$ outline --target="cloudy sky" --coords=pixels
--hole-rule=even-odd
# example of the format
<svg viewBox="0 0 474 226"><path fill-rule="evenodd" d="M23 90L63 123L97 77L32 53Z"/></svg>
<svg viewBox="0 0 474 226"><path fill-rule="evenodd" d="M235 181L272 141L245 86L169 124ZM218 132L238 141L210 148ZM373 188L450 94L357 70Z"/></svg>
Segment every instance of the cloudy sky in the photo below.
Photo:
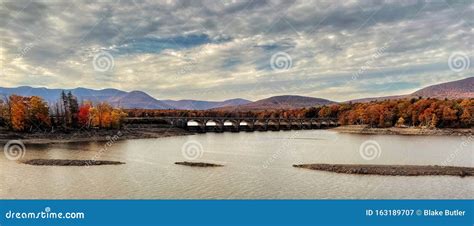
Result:
<svg viewBox="0 0 474 226"><path fill-rule="evenodd" d="M242 1L233 0L175 1L108 0L102 1L34 1L2 0L0 8L0 47L1 61L0 87L12 87L26 85L37 87L60 88L84 87L97 89L114 88L130 91L142 90L159 99L196 99L219 100L239 97L254 100L276 95L293 94L326 98L338 101L366 97L409 93L424 86L473 76L474 30L474 0L456 1L441 0L419 1L414 0L374 1L270 1L264 0Z"/></svg>

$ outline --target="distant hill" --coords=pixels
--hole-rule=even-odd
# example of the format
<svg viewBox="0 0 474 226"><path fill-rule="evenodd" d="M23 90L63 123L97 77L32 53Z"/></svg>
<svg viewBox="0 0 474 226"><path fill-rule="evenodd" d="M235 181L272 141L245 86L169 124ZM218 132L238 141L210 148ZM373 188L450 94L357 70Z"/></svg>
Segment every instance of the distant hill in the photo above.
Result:
<svg viewBox="0 0 474 226"><path fill-rule="evenodd" d="M434 85L421 89L411 94L413 96L417 96L437 98L447 98L451 99L462 98L474 98L474 77L470 77L465 79Z"/></svg>
<svg viewBox="0 0 474 226"><path fill-rule="evenodd" d="M450 99L467 98L474 98L474 77L467 78L455 81L428 86L413 93L405 95L401 95L380 97L366 98L351 100L351 102L368 102L372 101L393 99L412 98L422 97L427 98L435 98L442 99L446 98Z"/></svg>
<svg viewBox="0 0 474 226"><path fill-rule="evenodd" d="M116 106L119 106L123 108L128 108L155 109L175 109L174 107L167 104L162 101L157 100L149 95L143 92L139 91L133 91L131 92L125 92L124 94L115 96L109 98L108 102Z"/></svg>
<svg viewBox="0 0 474 226"><path fill-rule="evenodd" d="M135 91L127 92L116 89L106 89L98 90L83 88L77 88L73 89L64 89L65 92L70 92L77 97L79 101L91 101L96 103L105 101L115 106L124 108L161 109L173 109L196 110L204 110L214 108L232 106L250 103L250 101L243 99L232 99L224 101L207 101L185 100L176 101L172 100L158 100L144 92L140 91ZM40 96L48 102L52 104L57 102L63 89L36 88L27 86L23 86L15 88L4 88L0 87L0 98L4 98L13 94L25 96Z"/></svg>
<svg viewBox="0 0 474 226"><path fill-rule="evenodd" d="M321 105L325 105L337 103L326 99L309 97L304 96L288 95L284 95L282 96L275 96L239 106L227 107L217 108L220 110L238 110L242 111L251 110L279 109L293 109L298 108L311 107Z"/></svg>
<svg viewBox="0 0 474 226"><path fill-rule="evenodd" d="M231 99L223 101L210 101L188 100L177 100L179 101L171 100L163 100L163 102L177 109L199 110L205 110L215 108L226 107L242 105L246 104L251 103L251 101L243 99L238 98L236 99Z"/></svg>

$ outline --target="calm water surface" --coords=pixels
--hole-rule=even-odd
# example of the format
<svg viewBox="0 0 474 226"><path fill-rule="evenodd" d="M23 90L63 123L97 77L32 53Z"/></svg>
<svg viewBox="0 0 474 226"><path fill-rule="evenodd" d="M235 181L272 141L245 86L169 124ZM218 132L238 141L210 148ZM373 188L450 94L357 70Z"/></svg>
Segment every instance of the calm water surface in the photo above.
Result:
<svg viewBox="0 0 474 226"><path fill-rule="evenodd" d="M385 198L434 198L449 199L453 198L474 199L474 178L464 178L448 176L423 176L415 177L360 175L348 175L294 168L291 164L312 163L412 164L428 165L433 164L441 165L448 159L449 165L474 167L474 143L466 142L466 138L451 136L410 136L341 134L333 131L315 130L305 131L294 131L239 133L211 133L188 136L135 140L119 141L106 148L100 159L122 161L127 164L116 166L71 167L37 166L27 165L8 160L4 155L0 155L0 198L84 198L99 199L104 198L141 199L315 199L362 198L366 199ZM70 144L38 145L27 145L24 159L43 158L74 159L90 159L105 147L105 143L74 143ZM218 168L197 168L175 165L175 161L186 161L186 157L194 157L193 151L202 152L195 161L218 163L226 165ZM380 145L379 156L372 160L363 159L358 149L367 140L374 140Z"/></svg>

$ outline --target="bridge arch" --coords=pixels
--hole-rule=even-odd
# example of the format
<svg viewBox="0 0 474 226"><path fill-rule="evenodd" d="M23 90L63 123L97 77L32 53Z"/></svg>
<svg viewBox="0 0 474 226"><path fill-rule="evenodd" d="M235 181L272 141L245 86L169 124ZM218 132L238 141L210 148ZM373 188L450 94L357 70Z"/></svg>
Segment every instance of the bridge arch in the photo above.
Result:
<svg viewBox="0 0 474 226"><path fill-rule="evenodd" d="M191 119L192 120L188 120L186 123L187 126L190 127L200 127L204 125L204 123L203 122L199 120Z"/></svg>
<svg viewBox="0 0 474 226"><path fill-rule="evenodd" d="M234 120L227 119L223 121L223 125L226 126L237 126L239 125L238 121Z"/></svg>
<svg viewBox="0 0 474 226"><path fill-rule="evenodd" d="M239 125L242 126L250 126L254 124L254 122L249 120L243 120L239 122Z"/></svg>
<svg viewBox="0 0 474 226"><path fill-rule="evenodd" d="M206 126L222 126L223 124L224 123L220 120L210 119L211 120L206 120L205 123Z"/></svg>

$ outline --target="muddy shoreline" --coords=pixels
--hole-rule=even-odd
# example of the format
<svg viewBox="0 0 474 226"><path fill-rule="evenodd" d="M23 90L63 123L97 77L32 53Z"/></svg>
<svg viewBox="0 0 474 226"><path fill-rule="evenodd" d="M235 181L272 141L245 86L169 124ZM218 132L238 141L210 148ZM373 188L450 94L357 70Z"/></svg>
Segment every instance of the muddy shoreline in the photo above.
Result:
<svg viewBox="0 0 474 226"><path fill-rule="evenodd" d="M212 163L198 162L189 162L185 161L183 162L175 162L176 165L181 165L195 167L221 167L224 165Z"/></svg>
<svg viewBox="0 0 474 226"><path fill-rule="evenodd" d="M104 129L90 130L84 130L43 132L27 133L15 132L4 129L0 129L0 144L4 144L12 140L20 140L25 144L46 144L63 143L86 142L107 142L112 140L116 141L117 140L140 139L155 138L190 135L194 134L194 133L178 128L154 127L127 127L120 129L112 129L108 130Z"/></svg>
<svg viewBox="0 0 474 226"><path fill-rule="evenodd" d="M52 131L28 133L22 132L14 132L0 127L0 144L4 144L12 140L20 140L25 144L46 144L63 143L86 142L106 142L112 140L143 139L190 135L195 133L179 128L163 127L155 127L140 126L136 127L125 127L121 129L96 129L61 131ZM427 135L472 136L474 133L473 129L432 129L410 128L372 128L360 125L352 126L340 126L329 130L344 133L379 135Z"/></svg>
<svg viewBox="0 0 474 226"><path fill-rule="evenodd" d="M376 175L399 176L458 176L463 177L470 176L474 176L474 167L437 166L439 165L372 165L350 164L300 164L298 165L293 165L293 167L314 170L348 174L360 174L365 175L369 174Z"/></svg>
<svg viewBox="0 0 474 226"><path fill-rule="evenodd" d="M399 128L395 127L385 128L373 128L363 125L352 125L348 126L341 126L330 129L333 131L344 133L362 134L375 135L418 135L441 136L470 136L474 135L474 131L472 128L454 129L449 128L443 129L430 129L409 127L407 128Z"/></svg>

